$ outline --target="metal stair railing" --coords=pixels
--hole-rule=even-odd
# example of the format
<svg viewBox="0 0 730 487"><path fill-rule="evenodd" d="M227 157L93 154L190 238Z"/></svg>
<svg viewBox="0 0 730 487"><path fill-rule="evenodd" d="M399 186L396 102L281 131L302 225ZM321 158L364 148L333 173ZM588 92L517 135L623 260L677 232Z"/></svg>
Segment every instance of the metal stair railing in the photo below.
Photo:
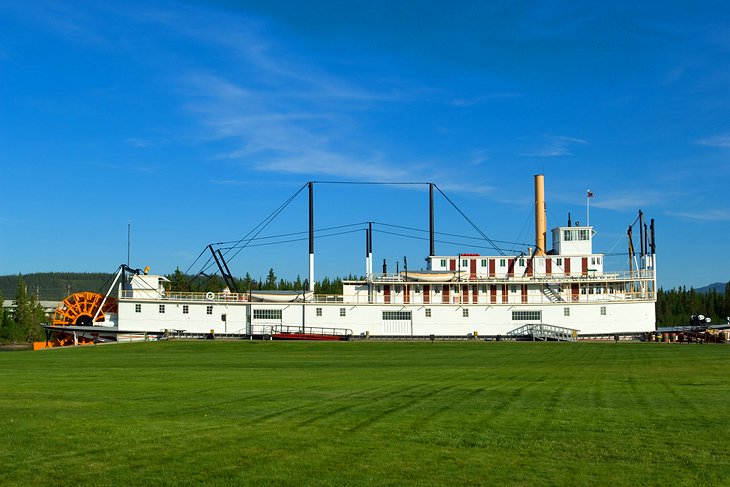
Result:
<svg viewBox="0 0 730 487"><path fill-rule="evenodd" d="M545 283L543 286L544 293L551 302L563 302L565 301L561 295L550 286L550 284Z"/></svg>
<svg viewBox="0 0 730 487"><path fill-rule="evenodd" d="M523 337L527 338L530 337L534 340L547 341L547 340L564 341L576 341L577 337L577 330L569 328L562 327L540 323L529 323L507 332L507 336Z"/></svg>

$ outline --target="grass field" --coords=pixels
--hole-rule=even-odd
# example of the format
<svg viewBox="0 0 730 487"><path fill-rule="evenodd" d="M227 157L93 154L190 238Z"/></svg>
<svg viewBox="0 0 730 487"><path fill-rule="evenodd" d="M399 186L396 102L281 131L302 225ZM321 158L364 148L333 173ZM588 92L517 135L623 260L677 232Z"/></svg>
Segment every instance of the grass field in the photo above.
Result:
<svg viewBox="0 0 730 487"><path fill-rule="evenodd" d="M325 343L174 341L25 352L0 353L0 485L54 484L139 485L181 484L328 485L730 485L730 417L729 346L620 343L493 343L477 342L395 343L369 342Z"/></svg>

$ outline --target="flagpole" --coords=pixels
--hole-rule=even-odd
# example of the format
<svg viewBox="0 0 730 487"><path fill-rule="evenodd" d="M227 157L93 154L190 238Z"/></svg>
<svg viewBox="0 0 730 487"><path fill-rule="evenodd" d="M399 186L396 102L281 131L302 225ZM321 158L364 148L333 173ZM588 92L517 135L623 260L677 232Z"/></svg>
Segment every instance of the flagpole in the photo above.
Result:
<svg viewBox="0 0 730 487"><path fill-rule="evenodd" d="M587 190L586 201L586 209L587 215L586 222L586 226L590 226L590 207L589 203L590 203L591 194L590 189Z"/></svg>

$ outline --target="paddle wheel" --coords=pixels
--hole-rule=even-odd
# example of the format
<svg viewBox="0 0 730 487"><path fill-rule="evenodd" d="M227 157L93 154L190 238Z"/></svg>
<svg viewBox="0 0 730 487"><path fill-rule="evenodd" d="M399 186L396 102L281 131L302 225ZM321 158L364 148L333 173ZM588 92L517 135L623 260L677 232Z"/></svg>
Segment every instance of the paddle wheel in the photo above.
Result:
<svg viewBox="0 0 730 487"><path fill-rule="evenodd" d="M80 292L71 295L62 301L56 309L52 323L57 326L93 326L94 322L101 322L105 321L106 313L116 313L118 307L116 299L108 297L104 303L104 296L91 292Z"/></svg>
<svg viewBox="0 0 730 487"><path fill-rule="evenodd" d="M54 313L52 324L59 327L70 326L94 326L94 323L105 322L107 313L116 313L118 309L117 299L109 297L105 300L103 295L91 292L80 292L73 294L65 299L59 304ZM62 346L74 343L73 333L63 333L55 332L53 338ZM86 335L76 336L77 343L86 343L93 342L93 338Z"/></svg>

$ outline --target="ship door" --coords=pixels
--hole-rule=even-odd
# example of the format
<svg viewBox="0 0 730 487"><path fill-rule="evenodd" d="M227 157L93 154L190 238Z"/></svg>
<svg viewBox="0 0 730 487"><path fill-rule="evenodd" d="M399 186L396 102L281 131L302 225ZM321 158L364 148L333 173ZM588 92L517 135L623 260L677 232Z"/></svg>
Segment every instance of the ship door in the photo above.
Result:
<svg viewBox="0 0 730 487"><path fill-rule="evenodd" d="M477 278L477 260L475 259L470 259L470 280L476 280Z"/></svg>
<svg viewBox="0 0 730 487"><path fill-rule="evenodd" d="M587 257L583 257L582 260L582 274L583 276L587 276L588 274L588 259Z"/></svg>
<svg viewBox="0 0 730 487"><path fill-rule="evenodd" d="M412 311L382 311L382 318L383 334L386 335L413 336L412 319Z"/></svg>
<svg viewBox="0 0 730 487"><path fill-rule="evenodd" d="M578 283L575 283L571 284L571 289L572 301L578 301L579 299L579 285Z"/></svg>

